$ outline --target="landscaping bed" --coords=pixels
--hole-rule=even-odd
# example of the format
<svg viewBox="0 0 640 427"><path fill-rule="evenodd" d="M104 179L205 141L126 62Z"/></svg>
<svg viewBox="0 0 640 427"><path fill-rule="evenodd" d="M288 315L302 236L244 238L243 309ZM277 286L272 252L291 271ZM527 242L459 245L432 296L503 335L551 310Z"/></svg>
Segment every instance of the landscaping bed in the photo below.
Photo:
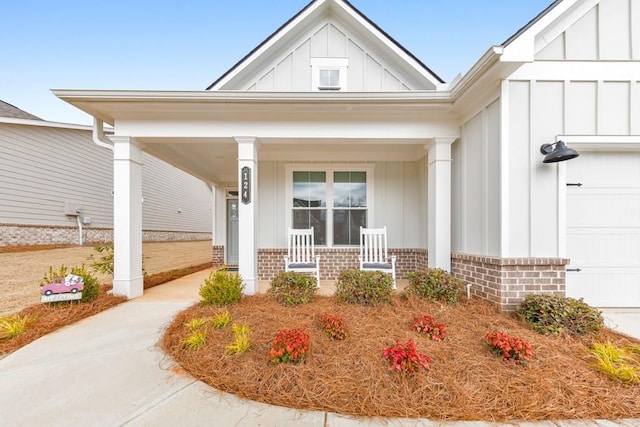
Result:
<svg viewBox="0 0 640 427"><path fill-rule="evenodd" d="M291 307L281 305L270 295L243 296L239 303L224 307L198 304L177 315L165 332L161 345L187 372L217 389L248 399L288 407L370 417L403 417L451 420L522 421L564 419L616 419L637 417L640 412L640 384L620 382L595 369L596 359L589 351L592 343L609 341L620 346L637 345L637 341L605 329L576 338L563 333L557 336L540 335L514 316L502 314L484 300L460 298L457 304L451 305L395 295L391 304L383 304L373 307L339 303L336 297L315 297L313 302ZM309 336L309 351L302 363L272 363L269 353L278 330L301 327ZM489 350L485 335L495 330L516 336L531 344L534 357L523 365L508 364ZM411 373L389 369L390 365L382 353L397 341L402 342L413 341L417 350L430 358L430 369ZM218 329L207 325L204 346L196 350L185 348L184 341L190 330L185 324L194 318L211 318L227 309L233 323ZM411 328L416 316L429 314L446 326L446 339L435 342ZM344 318L347 334L345 340L331 340L321 329L319 320L322 313ZM248 325L249 351L230 355L227 346L234 341L233 324Z"/></svg>

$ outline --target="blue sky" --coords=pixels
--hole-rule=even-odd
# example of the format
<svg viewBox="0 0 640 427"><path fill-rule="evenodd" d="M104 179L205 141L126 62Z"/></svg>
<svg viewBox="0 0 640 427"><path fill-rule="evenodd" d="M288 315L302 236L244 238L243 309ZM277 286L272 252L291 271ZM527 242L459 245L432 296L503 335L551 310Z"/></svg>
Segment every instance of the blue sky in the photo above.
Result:
<svg viewBox="0 0 640 427"><path fill-rule="evenodd" d="M205 88L308 3L308 0L185 0L181 1L113 0L107 2L94 0L21 0L3 2L0 19L3 36L0 40L0 99L47 120L74 123L91 124L90 116L55 98L49 89L132 89L201 90ZM351 3L420 59L445 81L451 81L457 74L466 72L490 46L501 43L550 4L553 0L352 0Z"/></svg>

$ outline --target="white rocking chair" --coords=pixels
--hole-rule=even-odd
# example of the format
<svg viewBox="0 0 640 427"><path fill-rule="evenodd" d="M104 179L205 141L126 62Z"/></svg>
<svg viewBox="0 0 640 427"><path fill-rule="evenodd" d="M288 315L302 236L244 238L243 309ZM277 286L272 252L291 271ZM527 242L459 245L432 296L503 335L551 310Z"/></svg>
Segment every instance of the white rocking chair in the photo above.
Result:
<svg viewBox="0 0 640 427"><path fill-rule="evenodd" d="M319 271L320 263L320 256L315 256L314 247L314 228L312 227L309 229L288 229L288 254L284 257L285 265L285 271L304 272L313 273L317 281L317 287L320 287L320 275Z"/></svg>
<svg viewBox="0 0 640 427"><path fill-rule="evenodd" d="M389 257L387 251L387 239L386 226L382 228L364 228L360 226L360 253L359 258L360 266L360 270L365 271L380 271L386 273L391 274L393 279L393 289L396 289L396 272L395 270L396 256Z"/></svg>

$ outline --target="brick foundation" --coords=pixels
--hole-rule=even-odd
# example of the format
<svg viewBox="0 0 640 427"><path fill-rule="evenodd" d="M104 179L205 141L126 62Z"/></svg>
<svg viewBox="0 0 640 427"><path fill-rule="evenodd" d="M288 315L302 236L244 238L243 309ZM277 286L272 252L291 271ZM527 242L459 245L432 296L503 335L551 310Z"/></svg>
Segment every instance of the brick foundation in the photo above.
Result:
<svg viewBox="0 0 640 427"><path fill-rule="evenodd" d="M359 268L358 258L359 248L316 248L315 253L320 256L320 268L321 280L336 280L341 271L347 269L355 269ZM427 267L427 250L415 248L404 248L400 249L389 249L389 255L396 255L396 274L398 279L405 279L408 272ZM284 257L287 253L287 249L258 249L258 271L260 280L271 280L279 273L284 271Z"/></svg>
<svg viewBox="0 0 640 427"><path fill-rule="evenodd" d="M452 257L452 273L458 278L472 284L471 291L473 295L486 299L494 303L503 311L514 311L523 300L527 294L538 293L545 293L565 296L565 282L566 266L570 260L561 258L509 258L491 257L454 253Z"/></svg>
<svg viewBox="0 0 640 427"><path fill-rule="evenodd" d="M79 234L77 226L46 226L11 224L0 224L0 246L68 244L74 245L79 243ZM211 240L212 233L196 232L143 230L143 242L184 241ZM107 228L83 227L83 244L90 244L109 243L113 241L113 230Z"/></svg>
<svg viewBox="0 0 640 427"><path fill-rule="evenodd" d="M222 245L215 245L212 247L213 251L213 255L212 260L213 266L220 266L224 265L224 246Z"/></svg>

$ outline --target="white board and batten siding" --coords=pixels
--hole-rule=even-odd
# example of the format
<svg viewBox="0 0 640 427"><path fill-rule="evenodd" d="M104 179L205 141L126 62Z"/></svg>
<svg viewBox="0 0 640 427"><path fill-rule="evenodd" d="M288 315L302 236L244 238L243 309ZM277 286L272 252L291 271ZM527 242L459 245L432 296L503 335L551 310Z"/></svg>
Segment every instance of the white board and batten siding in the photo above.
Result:
<svg viewBox="0 0 640 427"><path fill-rule="evenodd" d="M617 143L623 138L640 134L640 74L634 72L640 59L640 2L633 0L600 0L589 10L573 9L567 13L581 14L559 31L559 24L550 27L537 41L549 40L548 44L541 45L533 63L524 65L510 77L507 85L508 133L508 256L566 256L571 260L567 274L567 296L584 298L590 304L601 307L640 307L640 154L636 152L620 152ZM554 142L562 134L579 144L581 137L599 137L601 142L594 149L580 148L580 157L559 165L542 163L541 144ZM565 183L583 185L565 187Z"/></svg>
<svg viewBox="0 0 640 427"><path fill-rule="evenodd" d="M485 107L461 128L461 138L452 145L452 251L457 252L500 256L500 154L501 138L500 100L496 100Z"/></svg>
<svg viewBox="0 0 640 427"><path fill-rule="evenodd" d="M65 215L66 205L81 207L82 215L91 219L91 227L112 228L113 224L113 163L111 151L96 146L91 140L91 131L56 127L15 124L0 124L0 224L12 224L50 226L75 226L75 217ZM211 190L205 183L143 152L143 226L144 230L211 232Z"/></svg>
<svg viewBox="0 0 640 427"><path fill-rule="evenodd" d="M338 22L331 19L327 19L315 26L306 34L296 40L296 44L288 46L268 57L274 59L271 63L262 65L260 69L239 82L233 81L221 88L227 90L272 91L312 91L312 58L347 58L348 66L347 91L359 92L400 91L419 89L423 90L436 89L432 83L419 82L401 70L394 68L392 59L387 60L384 54L364 40L349 32Z"/></svg>

